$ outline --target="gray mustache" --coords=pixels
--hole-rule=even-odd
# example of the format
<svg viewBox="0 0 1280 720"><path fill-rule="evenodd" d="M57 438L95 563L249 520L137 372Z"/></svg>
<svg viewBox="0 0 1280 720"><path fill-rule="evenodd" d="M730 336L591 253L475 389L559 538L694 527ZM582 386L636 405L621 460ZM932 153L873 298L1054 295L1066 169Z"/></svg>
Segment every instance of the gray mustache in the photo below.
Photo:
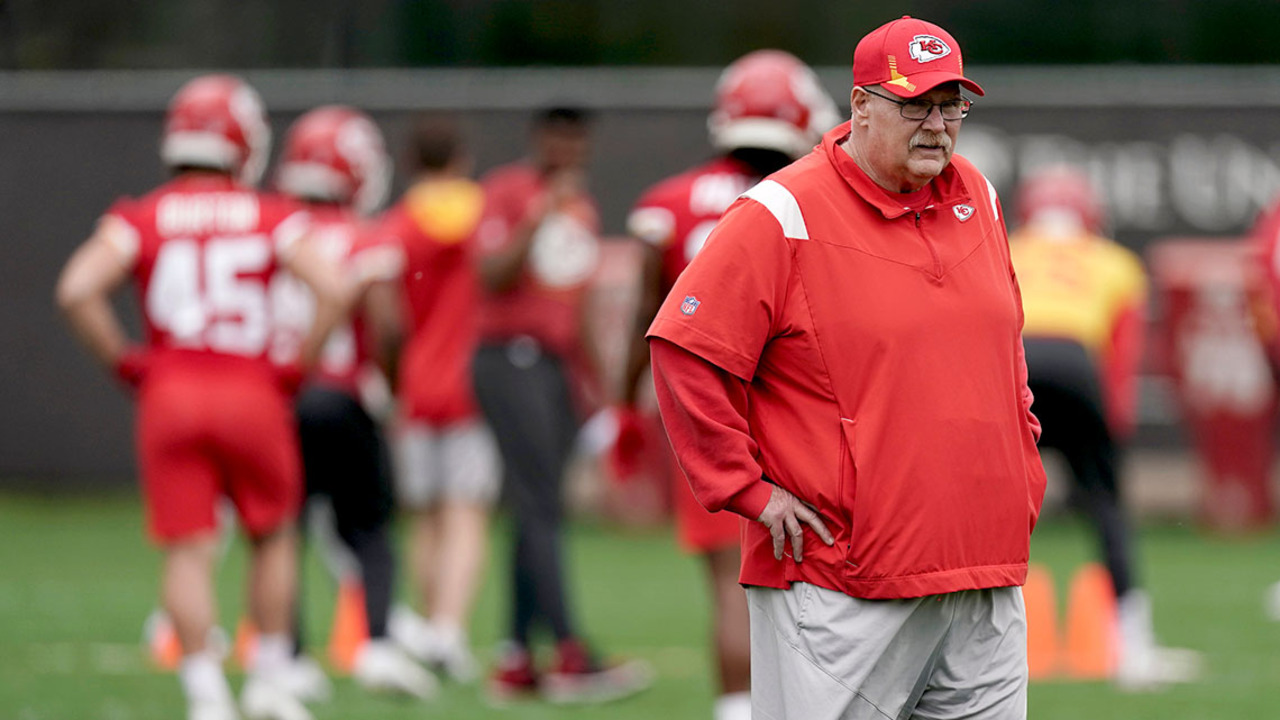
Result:
<svg viewBox="0 0 1280 720"><path fill-rule="evenodd" d="M910 145L912 149L919 146L926 145L938 146L943 148L949 150L951 146L951 141L948 135L942 134L931 134L927 135L919 135L912 138Z"/></svg>

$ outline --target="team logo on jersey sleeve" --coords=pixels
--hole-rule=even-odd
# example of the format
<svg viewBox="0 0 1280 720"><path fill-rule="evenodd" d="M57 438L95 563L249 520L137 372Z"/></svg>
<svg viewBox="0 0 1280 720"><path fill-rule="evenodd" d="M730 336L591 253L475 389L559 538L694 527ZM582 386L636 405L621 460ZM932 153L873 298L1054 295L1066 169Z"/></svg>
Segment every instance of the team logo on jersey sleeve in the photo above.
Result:
<svg viewBox="0 0 1280 720"><path fill-rule="evenodd" d="M919 63L926 63L946 56L951 53L951 48L941 39L931 35L923 34L914 36L909 46L909 55Z"/></svg>
<svg viewBox="0 0 1280 720"><path fill-rule="evenodd" d="M702 302L691 295L685 297L680 308L682 313L688 316L693 316Z"/></svg>
<svg viewBox="0 0 1280 720"><path fill-rule="evenodd" d="M973 206L966 204L961 204L953 207L953 212L958 220L963 223L973 217L975 210Z"/></svg>

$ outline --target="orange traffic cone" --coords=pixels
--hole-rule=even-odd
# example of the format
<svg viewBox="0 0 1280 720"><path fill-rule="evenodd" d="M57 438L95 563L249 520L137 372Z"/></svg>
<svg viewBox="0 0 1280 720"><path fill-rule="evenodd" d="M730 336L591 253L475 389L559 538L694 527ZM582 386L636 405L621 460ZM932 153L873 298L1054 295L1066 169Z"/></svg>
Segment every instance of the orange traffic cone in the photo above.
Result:
<svg viewBox="0 0 1280 720"><path fill-rule="evenodd" d="M369 636L363 586L358 580L348 579L340 582L336 600L328 650L330 663L334 670L348 675L354 667L357 653Z"/></svg>
<svg viewBox="0 0 1280 720"><path fill-rule="evenodd" d="M1023 591L1027 623L1028 665L1030 678L1035 681L1050 678L1059 668L1059 649L1055 585L1051 573L1042 565L1034 563L1029 566L1028 575Z"/></svg>
<svg viewBox="0 0 1280 720"><path fill-rule="evenodd" d="M233 647L233 656L240 668L247 671L251 669L251 664L255 656L258 634L256 627L253 622L242 617L237 626Z"/></svg>
<svg viewBox="0 0 1280 720"><path fill-rule="evenodd" d="M1073 577L1069 591L1066 645L1064 663L1066 672L1075 679L1098 680L1111 678L1116 670L1117 654L1116 602L1112 581L1106 569L1098 563L1088 563L1078 569Z"/></svg>

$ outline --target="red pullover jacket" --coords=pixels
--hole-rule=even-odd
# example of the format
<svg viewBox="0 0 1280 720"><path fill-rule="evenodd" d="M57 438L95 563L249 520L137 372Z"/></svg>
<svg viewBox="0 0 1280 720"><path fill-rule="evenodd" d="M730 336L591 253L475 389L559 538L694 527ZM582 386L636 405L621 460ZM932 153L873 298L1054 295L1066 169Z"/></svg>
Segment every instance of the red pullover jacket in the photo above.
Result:
<svg viewBox="0 0 1280 720"><path fill-rule="evenodd" d="M848 123L830 132L812 153L751 189L731 207L665 301L648 333L662 414L678 458L700 502L710 510L728 509L755 520L769 499L772 481L818 510L837 542L828 548L806 525L804 561L774 560L768 528L753 521L745 529L741 583L776 588L800 580L863 598L905 598L970 589L1019 585L1025 580L1031 533L1042 501L1045 479L1035 444L1040 428L1030 409L1020 335L1022 309L996 193L982 175L960 156L930 183L931 194L917 212L874 184L837 144L849 134Z"/></svg>

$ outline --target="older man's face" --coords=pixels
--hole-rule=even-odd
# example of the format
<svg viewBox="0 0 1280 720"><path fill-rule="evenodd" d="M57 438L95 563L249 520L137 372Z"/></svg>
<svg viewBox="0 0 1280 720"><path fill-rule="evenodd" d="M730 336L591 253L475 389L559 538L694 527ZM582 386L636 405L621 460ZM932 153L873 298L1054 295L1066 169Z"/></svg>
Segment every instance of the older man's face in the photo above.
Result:
<svg viewBox="0 0 1280 720"><path fill-rule="evenodd" d="M901 116L899 105L875 96L868 98L867 113L868 143L864 150L874 170L871 174L876 181L891 191L903 192L918 189L942 172L951 159L962 120L943 121L939 107L932 108L925 120L909 120ZM918 98L933 103L961 98L959 83L947 83L931 90ZM877 87L874 91L895 99L902 99Z"/></svg>

